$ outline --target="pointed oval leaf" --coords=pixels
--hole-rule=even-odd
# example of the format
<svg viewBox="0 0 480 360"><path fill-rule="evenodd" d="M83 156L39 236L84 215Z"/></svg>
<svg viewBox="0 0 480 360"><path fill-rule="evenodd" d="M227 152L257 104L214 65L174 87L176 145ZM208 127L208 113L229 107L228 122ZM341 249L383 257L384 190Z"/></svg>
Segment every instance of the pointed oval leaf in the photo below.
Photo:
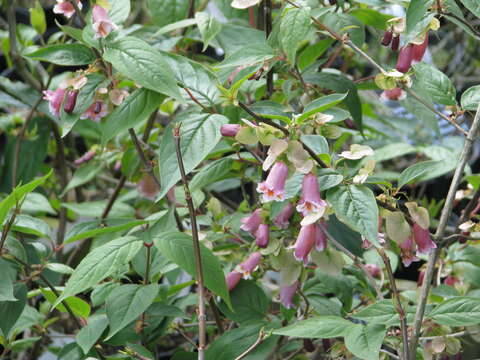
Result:
<svg viewBox="0 0 480 360"><path fill-rule="evenodd" d="M305 320L299 321L291 325L274 331L274 334L294 337L307 338L318 338L322 339L327 338L332 338L342 336L355 324L338 316L317 316Z"/></svg>

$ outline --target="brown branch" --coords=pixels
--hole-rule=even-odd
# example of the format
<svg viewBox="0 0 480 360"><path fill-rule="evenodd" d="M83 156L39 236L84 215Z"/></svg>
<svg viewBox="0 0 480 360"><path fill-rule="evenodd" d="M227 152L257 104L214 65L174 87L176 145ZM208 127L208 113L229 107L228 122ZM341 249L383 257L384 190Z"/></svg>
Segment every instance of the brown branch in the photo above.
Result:
<svg viewBox="0 0 480 360"><path fill-rule="evenodd" d="M155 175L153 171L153 169L150 162L146 159L145 155L138 138L133 128L128 129L128 130L133 143L134 143L138 155L139 155L140 159L143 164L148 175L151 176L154 181L158 187L159 189L160 187L160 183L158 179Z"/></svg>
<svg viewBox="0 0 480 360"><path fill-rule="evenodd" d="M392 294L392 300L394 304L396 310L399 316L401 332L402 332L403 346L403 350L401 358L404 360L410 360L409 348L409 344L408 329L407 323L406 314L401 303L400 294L397 288L395 279L389 258L383 249L384 248L377 248L377 252L381 257L385 265L387 273L389 280L390 287Z"/></svg>
<svg viewBox="0 0 480 360"><path fill-rule="evenodd" d="M455 194L462 179L463 173L480 126L480 105L479 105L472 125L465 140L464 146L460 155L459 161L454 174L447 196L445 203L443 207L435 236L436 241L440 244L443 240L448 221L452 212L453 206L455 199ZM435 267L441 251L441 247L439 246L431 252L427 263L427 267L424 280L421 289L420 297L415 316L413 334L410 341L410 349L411 357L415 359L416 350L421 331L426 304L432 281L434 274Z"/></svg>
<svg viewBox="0 0 480 360"><path fill-rule="evenodd" d="M212 310L212 314L213 313L216 325L221 335L224 331L223 321L222 319L217 305L213 296L210 296L209 299L209 304Z"/></svg>
<svg viewBox="0 0 480 360"><path fill-rule="evenodd" d="M206 323L205 300L205 291L203 273L200 246L196 216L193 202L188 185L188 181L183 162L180 143L180 131L181 123L175 126L174 131L175 147L180 173L184 189L185 197L188 207L190 218L195 260L195 269L198 286L198 306L199 328L198 360L205 360L206 336Z"/></svg>
<svg viewBox="0 0 480 360"><path fill-rule="evenodd" d="M265 337L265 333L263 329L264 328L262 328L259 333L257 340L248 348L241 354L237 357L236 356L235 360L240 360L244 358L253 351L264 341Z"/></svg>
<svg viewBox="0 0 480 360"><path fill-rule="evenodd" d="M9 232L14 223L15 220L18 213L19 213L20 208L18 205L18 201L15 208L15 209L9 220L3 227L1 235L0 244L0 256L2 253L2 251Z"/></svg>

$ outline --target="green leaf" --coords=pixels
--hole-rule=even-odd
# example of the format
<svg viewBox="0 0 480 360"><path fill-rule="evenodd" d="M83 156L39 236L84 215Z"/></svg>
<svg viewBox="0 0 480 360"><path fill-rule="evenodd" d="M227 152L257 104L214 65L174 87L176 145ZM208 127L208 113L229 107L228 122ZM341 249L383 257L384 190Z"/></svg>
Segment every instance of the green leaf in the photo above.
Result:
<svg viewBox="0 0 480 360"><path fill-rule="evenodd" d="M342 185L327 191L327 200L332 206L338 219L363 235L372 243L378 244L377 233L378 235L378 209L373 192L367 187L362 185L358 186L352 185Z"/></svg>
<svg viewBox="0 0 480 360"><path fill-rule="evenodd" d="M30 22L32 26L39 35L43 35L45 33L46 29L46 24L45 13L43 9L43 8L38 0L36 0L35 3L35 7L33 7L29 9L30 15Z"/></svg>
<svg viewBox="0 0 480 360"><path fill-rule="evenodd" d="M55 210L51 207L49 200L43 195L37 192L33 192L26 195L24 199L21 207L21 211L25 213L35 213L33 214L41 213L56 214Z"/></svg>
<svg viewBox="0 0 480 360"><path fill-rule="evenodd" d="M295 8L291 9L287 9L281 19L279 31L278 35L280 39L282 49L285 52L290 63L294 64L296 52L300 44L300 42L305 40L310 30L311 20L308 12L303 8Z"/></svg>
<svg viewBox="0 0 480 360"><path fill-rule="evenodd" d="M141 220L136 220L122 219L124 218L117 219L109 218L111 219L87 221L76 224L71 228L69 230L65 237L65 244L71 243L80 240L97 236L103 234L122 231L130 229L136 226L142 225L147 223L147 221Z"/></svg>
<svg viewBox="0 0 480 360"><path fill-rule="evenodd" d="M16 217L14 224L12 225L12 230L40 237L51 238L51 229L46 222L39 218L33 217L28 215L21 214Z"/></svg>
<svg viewBox="0 0 480 360"><path fill-rule="evenodd" d="M361 359L368 360L379 360L379 352L386 334L386 327L382 324L374 324L360 325L354 325L345 333L345 344L348 350Z"/></svg>
<svg viewBox="0 0 480 360"><path fill-rule="evenodd" d="M327 38L316 42L316 43L309 46L299 54L298 61L298 66L301 71L316 61L321 55L325 53L334 41L335 40L331 38Z"/></svg>
<svg viewBox="0 0 480 360"><path fill-rule="evenodd" d="M77 334L75 338L76 342L86 355L98 340L108 325L108 320L106 315L99 315L89 319L88 324L81 329Z"/></svg>
<svg viewBox="0 0 480 360"><path fill-rule="evenodd" d="M66 303L71 309L75 315L80 317L87 318L90 314L90 308L89 304L85 301L79 298L74 296L69 297L64 299L62 303L57 303L59 304L53 307L64 313L68 312L63 303ZM52 305L56 303L57 297L50 288L40 288L43 295Z"/></svg>
<svg viewBox="0 0 480 360"><path fill-rule="evenodd" d="M477 17L480 18L480 3L476 0L460 0L463 5L471 12Z"/></svg>
<svg viewBox="0 0 480 360"><path fill-rule="evenodd" d="M397 188L400 189L405 185L415 181L417 182L421 181L424 176L429 174L436 169L441 165L442 165L442 161L428 160L430 161L423 161L410 166L403 171L400 175Z"/></svg>
<svg viewBox="0 0 480 360"><path fill-rule="evenodd" d="M220 32L221 28L221 23L217 21L214 17L209 14L205 12L196 12L195 15L195 20L197 21L197 25L201 35L203 43L204 43L203 47L202 52L206 50L211 40L215 38L216 35Z"/></svg>
<svg viewBox="0 0 480 360"><path fill-rule="evenodd" d="M130 0L116 0L112 1L110 0L109 3L111 4L111 8L109 9L108 14L112 22L116 24L119 24L125 21L128 17L129 16L131 7Z"/></svg>
<svg viewBox="0 0 480 360"><path fill-rule="evenodd" d="M52 45L43 47L36 51L25 55L25 56L34 60L44 61L63 66L73 66L90 64L95 61L96 57L92 50L86 46L81 44L64 44L60 45Z"/></svg>
<svg viewBox="0 0 480 360"><path fill-rule="evenodd" d="M343 176L336 172L331 169L320 169L318 172L319 191L323 191L332 188L340 184L343 180Z"/></svg>
<svg viewBox="0 0 480 360"><path fill-rule="evenodd" d="M317 317L312 317L305 320L299 321L291 325L274 331L274 334L302 338L316 338L323 339L343 336L354 324L349 321L337 316L315 316Z"/></svg>
<svg viewBox="0 0 480 360"><path fill-rule="evenodd" d="M306 105L303 113L297 119L297 124L302 124L304 120L308 119L311 116L315 114L326 110L336 105L342 101L347 97L348 93L343 94L333 94L322 97L317 99Z"/></svg>
<svg viewBox="0 0 480 360"><path fill-rule="evenodd" d="M439 70L432 66L422 62L418 64L414 65L416 80L420 87L425 90L428 95L432 98L432 100L445 105L456 105L456 91L454 85L448 77Z"/></svg>
<svg viewBox="0 0 480 360"><path fill-rule="evenodd" d="M18 301L14 296L14 287L13 287L16 276L17 271L13 268L11 264L4 259L0 258L0 274L3 274L0 278L0 303L10 301Z"/></svg>
<svg viewBox="0 0 480 360"><path fill-rule="evenodd" d="M356 318L362 319L368 323L379 323L387 325L399 325L399 320L398 315L391 300L382 300L371 305L361 309L361 310L353 315Z"/></svg>
<svg viewBox="0 0 480 360"><path fill-rule="evenodd" d="M136 90L131 94L117 107L107 116L102 131L102 144L106 144L111 139L117 135L141 123L148 118L155 109L159 107L165 97L157 92L149 90L145 88L141 88Z"/></svg>
<svg viewBox="0 0 480 360"><path fill-rule="evenodd" d="M329 146L327 141L324 136L318 135L302 135L301 138L302 142L304 143L312 149L315 153L316 154L328 154L329 152Z"/></svg>
<svg viewBox="0 0 480 360"><path fill-rule="evenodd" d="M156 236L154 239L154 244L160 251L162 255L166 257L171 261L175 263L182 269L192 276L196 277L193 243L192 237L184 233L174 232L167 232ZM207 248L202 244L200 244L204 279L206 287L219 296L231 307L230 297L227 288L224 274L218 258Z"/></svg>
<svg viewBox="0 0 480 360"><path fill-rule="evenodd" d="M89 161L89 162L80 166L75 172L73 176L63 191L62 196L66 194L70 190L87 183L93 179L102 169L102 164L96 161Z"/></svg>
<svg viewBox="0 0 480 360"><path fill-rule="evenodd" d="M224 179L228 178L231 173L232 163L233 165L233 159L229 158L223 158L213 162L206 166L201 168L201 169L193 178L189 185L190 189L192 192L198 189L201 189L208 185Z"/></svg>
<svg viewBox="0 0 480 360"><path fill-rule="evenodd" d="M406 29L407 33L411 33L415 28L415 27L420 21L426 15L429 8L433 3L433 0L411 0L407 10L406 19Z"/></svg>
<svg viewBox="0 0 480 360"><path fill-rule="evenodd" d="M188 1L184 0L148 0L147 3L148 10L153 21L156 25L161 27L175 22L183 19L187 17L188 5Z"/></svg>
<svg viewBox="0 0 480 360"><path fill-rule="evenodd" d="M162 139L159 150L160 178L162 186L162 190L157 198L162 198L168 191L181 178L179 171L173 135L173 128L177 123L181 123L180 133L181 139L180 145L186 173L190 173L214 148L221 138L220 129L221 126L228 123L228 119L225 116L217 114L201 114L189 112L181 113L175 120L175 123L168 126Z"/></svg>
<svg viewBox="0 0 480 360"><path fill-rule="evenodd" d="M476 111L479 105L480 101L480 85L476 85L478 86L473 86L468 89L462 94L461 99L461 105L463 110L467 110Z"/></svg>
<svg viewBox="0 0 480 360"><path fill-rule="evenodd" d="M82 216L93 217L101 217L108 202L104 201L89 201L91 202L75 203L63 203L62 206ZM131 217L135 215L135 210L129 205L125 203L120 201L116 201L109 215L109 216L114 217Z"/></svg>
<svg viewBox="0 0 480 360"><path fill-rule="evenodd" d="M91 251L79 264L66 284L65 289L54 305L56 306L62 300L66 298L77 294L89 288L110 276L130 261L140 249L142 246L142 241L134 237L126 236L112 241Z"/></svg>
<svg viewBox="0 0 480 360"><path fill-rule="evenodd" d="M38 186L43 184L46 180L52 173L52 170L48 174L40 178L34 180L26 185L20 186L14 189L13 192L0 202L0 224L3 224L8 213L17 203L20 204L25 195L31 192Z"/></svg>
<svg viewBox="0 0 480 360"><path fill-rule="evenodd" d="M160 52L145 42L137 38L128 36L112 42L107 42L104 54L104 59L112 63L115 69L124 75L132 79L137 83L148 89L156 91L163 94L184 101L177 86L171 70Z"/></svg>
<svg viewBox="0 0 480 360"><path fill-rule="evenodd" d="M375 153L372 158L377 162L389 160L393 158L402 156L416 151L417 149L413 146L409 144L405 143L393 143L384 146L378 149L375 149Z"/></svg>
<svg viewBox="0 0 480 360"><path fill-rule="evenodd" d="M2 314L0 322L0 328L5 336L9 336L8 335L10 331L17 321L22 313L25 307L27 299L27 289L25 285L20 283L16 283L14 287L14 291L13 296L19 300L15 301L0 301L0 314Z"/></svg>
<svg viewBox="0 0 480 360"><path fill-rule="evenodd" d="M366 25L372 26L376 28L381 30L385 30L387 26L387 21L393 16L384 14L372 9L362 8L357 8L349 13Z"/></svg>
<svg viewBox="0 0 480 360"><path fill-rule="evenodd" d="M201 103L208 106L213 106L217 101L218 103L220 93L216 85L217 81L215 74L214 74L201 64L191 60L183 56L162 52L165 60L169 65L173 72L177 81L185 87L189 89L193 96ZM193 103L193 101L185 90L182 91L185 100L189 103Z"/></svg>
<svg viewBox="0 0 480 360"><path fill-rule="evenodd" d="M74 269L67 265L59 263L47 263L45 266L46 268L50 270L58 273L70 275L73 273Z"/></svg>
<svg viewBox="0 0 480 360"><path fill-rule="evenodd" d="M253 44L237 50L231 54L226 57L220 64L216 65L217 68L237 67L238 66L252 65L266 61L272 59L275 55L274 51L270 46L266 44Z"/></svg>
<svg viewBox="0 0 480 360"><path fill-rule="evenodd" d="M450 326L466 326L475 325L480 323L480 299L471 297L455 297L441 303L432 310L426 317L429 318L439 324Z"/></svg>
<svg viewBox="0 0 480 360"><path fill-rule="evenodd" d="M219 304L220 309L227 317L236 322L241 323L263 319L266 315L266 313L270 304L270 301L261 287L257 285L254 281L242 281L230 293L231 296L233 311L229 310L227 306L223 303Z"/></svg>
<svg viewBox="0 0 480 360"><path fill-rule="evenodd" d="M159 291L159 284L141 285L127 284L116 288L111 292L106 301L106 312L109 322L109 334L105 340L109 339L132 322L146 310L153 302Z"/></svg>

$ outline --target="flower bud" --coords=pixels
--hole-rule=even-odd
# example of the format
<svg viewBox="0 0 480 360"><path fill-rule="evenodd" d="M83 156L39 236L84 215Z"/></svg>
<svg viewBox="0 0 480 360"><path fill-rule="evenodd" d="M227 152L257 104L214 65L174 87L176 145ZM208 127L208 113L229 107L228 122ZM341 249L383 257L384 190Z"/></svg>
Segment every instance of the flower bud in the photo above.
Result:
<svg viewBox="0 0 480 360"><path fill-rule="evenodd" d="M344 120L344 123L345 125L348 129L357 130L357 127L351 118L348 118Z"/></svg>
<svg viewBox="0 0 480 360"><path fill-rule="evenodd" d="M416 63L421 62L427 49L428 45L428 34L427 34L423 43L418 45L417 44L413 45L412 50L412 63Z"/></svg>
<svg viewBox="0 0 480 360"><path fill-rule="evenodd" d="M265 248L268 246L269 240L269 225L265 224L260 224L255 234L256 238L256 245L261 248Z"/></svg>
<svg viewBox="0 0 480 360"><path fill-rule="evenodd" d="M220 131L221 135L227 137L235 137L241 127L239 124L226 124L221 126Z"/></svg>
<svg viewBox="0 0 480 360"><path fill-rule="evenodd" d="M402 48L399 54L397 62L396 69L401 72L404 73L408 72L412 63L413 58L412 57L412 50L413 46L412 44L408 44L408 45Z"/></svg>
<svg viewBox="0 0 480 360"><path fill-rule="evenodd" d="M298 281L295 281L293 284L289 285L282 285L280 289L280 300L284 307L288 309L289 309L294 305L293 302L293 297L295 294L297 290L298 286Z"/></svg>
<svg viewBox="0 0 480 360"><path fill-rule="evenodd" d="M393 32L391 30L387 30L384 34L384 36L381 42L381 43L383 46L387 46L390 45L391 42L393 37Z"/></svg>
<svg viewBox="0 0 480 360"><path fill-rule="evenodd" d="M366 271L373 277L376 278L380 277L381 271L380 267L378 265L374 264L366 264L365 267Z"/></svg>
<svg viewBox="0 0 480 360"><path fill-rule="evenodd" d="M391 42L391 47L392 51L396 51L395 52L399 50L400 40L400 35L394 35Z"/></svg>
<svg viewBox="0 0 480 360"><path fill-rule="evenodd" d="M68 92L66 98L64 106L64 111L68 114L72 113L75 107L78 94L78 90L73 90Z"/></svg>

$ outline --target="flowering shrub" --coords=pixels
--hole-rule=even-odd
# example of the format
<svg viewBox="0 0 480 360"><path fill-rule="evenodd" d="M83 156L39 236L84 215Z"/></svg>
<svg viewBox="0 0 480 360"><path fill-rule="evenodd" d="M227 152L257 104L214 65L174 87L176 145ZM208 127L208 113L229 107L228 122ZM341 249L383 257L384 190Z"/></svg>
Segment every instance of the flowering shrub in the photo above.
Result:
<svg viewBox="0 0 480 360"><path fill-rule="evenodd" d="M0 78L0 192L0 349L3 359L204 359L212 360L267 359L472 359L479 356L477 346L480 318L480 250L478 150L475 143L480 122L480 88L474 82L479 29L480 8L475 0L412 0L408 2L380 0L145 0L83 0L27 1L3 1L1 35L5 68Z"/></svg>

